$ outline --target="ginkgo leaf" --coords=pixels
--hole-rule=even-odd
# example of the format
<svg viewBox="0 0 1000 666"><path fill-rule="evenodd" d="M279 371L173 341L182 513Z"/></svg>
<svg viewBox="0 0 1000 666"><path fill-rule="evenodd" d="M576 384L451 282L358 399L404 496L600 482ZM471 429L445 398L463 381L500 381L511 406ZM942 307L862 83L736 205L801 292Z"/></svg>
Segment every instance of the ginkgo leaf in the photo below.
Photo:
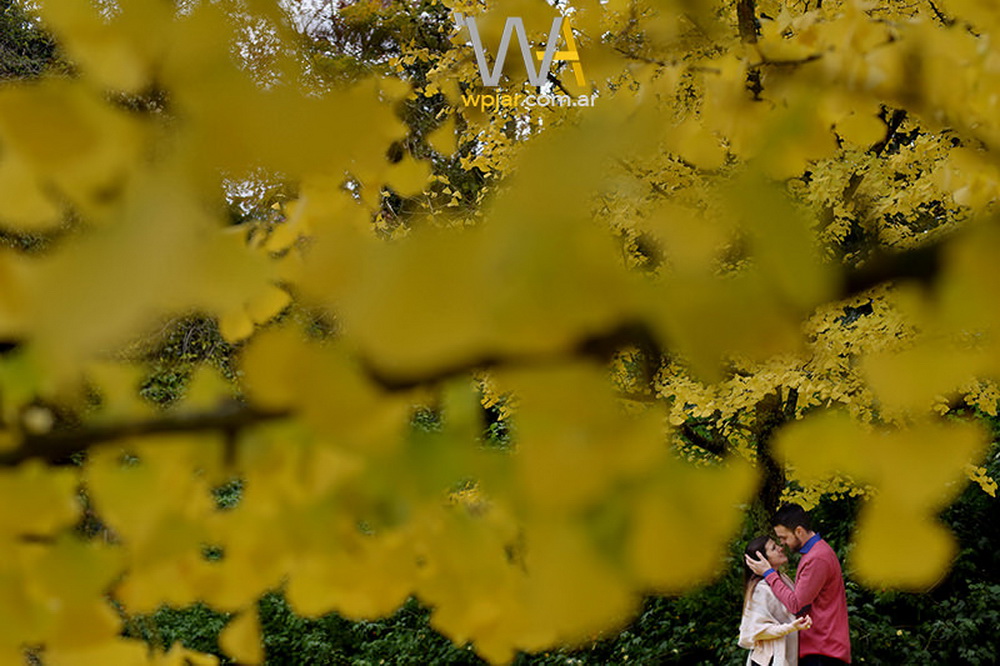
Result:
<svg viewBox="0 0 1000 666"><path fill-rule="evenodd" d="M118 638L107 640L98 645L79 649L63 649L56 647L51 650L46 650L46 661L58 666L98 666L110 664L125 666L148 666L149 662L148 653L149 649L147 645L141 641Z"/></svg>
<svg viewBox="0 0 1000 666"><path fill-rule="evenodd" d="M218 666L219 659L216 655L199 652L185 648L176 642L157 662L158 666L201 666Z"/></svg>
<svg viewBox="0 0 1000 666"><path fill-rule="evenodd" d="M450 155L454 153L457 148L457 129L454 117L450 117L428 136L428 141L435 150L444 155Z"/></svg>
<svg viewBox="0 0 1000 666"><path fill-rule="evenodd" d="M860 146L870 146L885 137L885 125L880 119L873 115L868 115L861 113L853 113L836 122L836 130L840 136Z"/></svg>
<svg viewBox="0 0 1000 666"><path fill-rule="evenodd" d="M2 252L0 256L0 280L6 288L0 293L0 334L12 338L23 334L28 324L29 305L26 301L31 277L30 266L21 258L11 253Z"/></svg>
<svg viewBox="0 0 1000 666"><path fill-rule="evenodd" d="M219 324L219 328L220 332L225 339L230 342L237 342L246 339L252 334L254 329L253 320L243 307L225 313L220 317Z"/></svg>
<svg viewBox="0 0 1000 666"><path fill-rule="evenodd" d="M685 588L691 580L707 580L719 569L727 534L734 530L740 518L738 506L751 491L756 481L755 471L747 465L738 463L714 468L694 469L679 461L669 461L637 496L632 509L634 522L628 539L627 554L635 576L646 585L667 595ZM675 541L667 535L699 528L704 535L697 546L699 553L693 556L678 552Z"/></svg>
<svg viewBox="0 0 1000 666"><path fill-rule="evenodd" d="M362 539L343 550L301 557L292 568L288 589L289 601L300 614L319 617L334 608L343 616L354 619L372 619L388 615L400 607L411 593L415 571L411 550L399 535L388 536L389 544L383 539Z"/></svg>
<svg viewBox="0 0 1000 666"><path fill-rule="evenodd" d="M62 223L61 212L55 201L45 195L39 176L17 154L8 153L0 161L0 216L0 220L4 225L27 231L43 231L51 229Z"/></svg>
<svg viewBox="0 0 1000 666"><path fill-rule="evenodd" d="M655 445L660 427L655 412L632 418L622 414L605 378L591 368L579 367L550 372L506 377L505 381L518 395L519 450L516 459L519 481L526 499L540 508L564 511L583 507L595 497L604 495L623 478L640 474L662 459L662 451ZM567 475L564 470L568 460L576 461L577 473Z"/></svg>
<svg viewBox="0 0 1000 666"><path fill-rule="evenodd" d="M184 405L194 409L211 407L228 398L233 396L231 384L216 370L205 367L199 367L192 375L184 397Z"/></svg>
<svg viewBox="0 0 1000 666"><path fill-rule="evenodd" d="M173 18L167 7L130 5L111 21L95 6L77 4L63 0L48 0L39 6L45 21L59 36L74 60L82 65L85 76L92 78L100 85L112 89L134 92L144 87L152 74L153 62L166 37L172 33Z"/></svg>
<svg viewBox="0 0 1000 666"><path fill-rule="evenodd" d="M19 498L17 502L3 503L0 507L0 534L14 537L20 534L48 534L73 522L77 517L80 508L74 498L74 488L77 482L75 474L68 470L47 470L45 465L38 461L30 461L18 467L0 472L0 495ZM31 514L27 514L22 510L22 506L32 506Z"/></svg>
<svg viewBox="0 0 1000 666"><path fill-rule="evenodd" d="M680 157L700 168L708 170L718 169L726 163L727 151L719 139L703 128L700 124L693 120L689 120L674 129L671 142Z"/></svg>
<svg viewBox="0 0 1000 666"><path fill-rule="evenodd" d="M84 212L95 216L105 212L122 188L128 167L141 153L143 128L135 119L108 105L82 86L55 79L35 86L13 86L5 88L0 97L0 134L11 152L2 162L7 176L15 176L27 190L15 194L11 206L13 217L10 221L31 224L53 226L52 213L63 209L67 200ZM46 207L43 199L56 199Z"/></svg>
<svg viewBox="0 0 1000 666"><path fill-rule="evenodd" d="M928 343L894 354L871 355L864 360L864 370L873 389L888 410L930 410L938 396L946 395L954 391L971 376L978 374L987 364L981 354L955 349L949 350L946 342Z"/></svg>
<svg viewBox="0 0 1000 666"><path fill-rule="evenodd" d="M726 193L728 205L751 244L751 250L763 277L789 302L797 307L807 310L830 296L833 285L832 269L822 259L814 236L811 232L812 221L800 210L795 208L792 201L776 187L748 173L741 179L733 183Z"/></svg>
<svg viewBox="0 0 1000 666"><path fill-rule="evenodd" d="M142 368L130 364L105 362L94 362L88 366L86 373L88 381L101 396L102 417L111 420L130 418L137 418L149 414L151 407L148 402L143 400L138 391L145 374Z"/></svg>
<svg viewBox="0 0 1000 666"><path fill-rule="evenodd" d="M388 168L385 175L388 185L394 190L404 196L412 196L419 193L427 183L431 172L430 164L426 161L414 159L407 155L398 163Z"/></svg>
<svg viewBox="0 0 1000 666"><path fill-rule="evenodd" d="M252 664L262 663L264 659L264 652L261 635L260 622L257 613L251 609L238 615L226 625L219 637L219 643L222 650L241 663Z"/></svg>
<svg viewBox="0 0 1000 666"><path fill-rule="evenodd" d="M288 292L274 285L269 285L260 293L253 296L247 303L247 311L250 317L255 323L263 324L275 317L291 302L291 297Z"/></svg>

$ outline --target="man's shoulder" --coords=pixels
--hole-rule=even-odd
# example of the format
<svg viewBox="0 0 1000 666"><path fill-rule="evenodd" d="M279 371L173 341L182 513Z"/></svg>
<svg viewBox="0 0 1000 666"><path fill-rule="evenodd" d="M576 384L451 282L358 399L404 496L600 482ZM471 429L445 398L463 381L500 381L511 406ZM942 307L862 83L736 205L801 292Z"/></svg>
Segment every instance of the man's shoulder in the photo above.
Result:
<svg viewBox="0 0 1000 666"><path fill-rule="evenodd" d="M801 562L811 561L815 560L828 562L840 569L840 563L839 558L830 544L825 540L821 538L810 548L809 552L804 554Z"/></svg>

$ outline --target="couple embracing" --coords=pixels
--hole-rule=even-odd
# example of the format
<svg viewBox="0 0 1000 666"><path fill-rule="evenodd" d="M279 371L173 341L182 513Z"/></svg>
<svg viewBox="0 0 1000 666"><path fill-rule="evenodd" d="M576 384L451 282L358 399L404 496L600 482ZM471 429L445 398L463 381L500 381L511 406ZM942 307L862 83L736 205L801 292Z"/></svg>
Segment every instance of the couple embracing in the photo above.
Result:
<svg viewBox="0 0 1000 666"><path fill-rule="evenodd" d="M776 536L784 546L801 554L794 583L782 570L788 559L781 546L768 536L760 536L750 541L745 550L746 593L739 642L741 647L751 650L746 665L773 666L812 666L849 664L851 660L846 598L840 563L832 548L812 529L808 515L798 504L784 504L771 520Z"/></svg>

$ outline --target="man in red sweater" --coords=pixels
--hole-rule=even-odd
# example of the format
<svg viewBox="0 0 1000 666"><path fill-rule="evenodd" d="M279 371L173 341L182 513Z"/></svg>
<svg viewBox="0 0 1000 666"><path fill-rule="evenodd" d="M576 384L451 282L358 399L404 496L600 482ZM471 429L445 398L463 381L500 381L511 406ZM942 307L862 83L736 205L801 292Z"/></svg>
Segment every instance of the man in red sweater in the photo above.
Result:
<svg viewBox="0 0 1000 666"><path fill-rule="evenodd" d="M784 504L776 513L771 521L776 535L789 550L797 550L801 555L793 589L787 586L770 566L763 554L758 552L758 558L745 557L748 567L767 581L775 595L791 613L801 616L808 614L812 617L812 627L799 634L799 666L813 666L847 664L851 663L849 630L845 590L840 563L833 549L812 530L808 514L798 504Z"/></svg>

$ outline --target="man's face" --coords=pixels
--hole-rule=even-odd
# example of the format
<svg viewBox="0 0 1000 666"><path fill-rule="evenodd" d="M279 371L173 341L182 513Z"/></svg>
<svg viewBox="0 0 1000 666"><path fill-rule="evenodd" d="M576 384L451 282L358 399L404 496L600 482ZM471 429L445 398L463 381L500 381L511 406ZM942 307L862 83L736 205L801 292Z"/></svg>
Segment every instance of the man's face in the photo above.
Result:
<svg viewBox="0 0 1000 666"><path fill-rule="evenodd" d="M782 525L775 525L774 530L776 535L783 545L791 551L796 551L802 546L802 542L796 533Z"/></svg>

